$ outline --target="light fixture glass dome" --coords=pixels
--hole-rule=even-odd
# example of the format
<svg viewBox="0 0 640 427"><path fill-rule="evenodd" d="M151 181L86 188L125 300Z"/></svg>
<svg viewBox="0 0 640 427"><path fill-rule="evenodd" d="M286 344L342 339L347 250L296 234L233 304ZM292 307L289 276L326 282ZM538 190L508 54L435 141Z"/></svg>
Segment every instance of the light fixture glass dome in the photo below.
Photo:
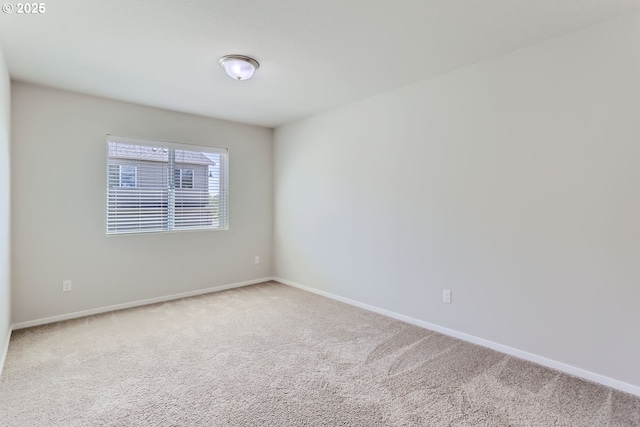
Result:
<svg viewBox="0 0 640 427"><path fill-rule="evenodd" d="M236 80L245 80L251 78L257 68L259 68L259 64L255 59L242 55L226 55L221 58L219 62L220 64L225 70L230 77Z"/></svg>

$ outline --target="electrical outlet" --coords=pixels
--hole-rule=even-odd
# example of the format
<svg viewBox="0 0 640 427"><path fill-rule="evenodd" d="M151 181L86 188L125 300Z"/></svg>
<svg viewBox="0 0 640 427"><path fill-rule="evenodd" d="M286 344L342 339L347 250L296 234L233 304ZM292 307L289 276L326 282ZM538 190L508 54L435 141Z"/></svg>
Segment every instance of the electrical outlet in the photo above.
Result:
<svg viewBox="0 0 640 427"><path fill-rule="evenodd" d="M254 262L256 265L260 264L260 258L259 256L255 256Z"/></svg>
<svg viewBox="0 0 640 427"><path fill-rule="evenodd" d="M451 304L451 291L449 290L443 290L443 302Z"/></svg>
<svg viewBox="0 0 640 427"><path fill-rule="evenodd" d="M68 292L72 291L72 281L70 280L65 280L64 279L62 288L63 292Z"/></svg>

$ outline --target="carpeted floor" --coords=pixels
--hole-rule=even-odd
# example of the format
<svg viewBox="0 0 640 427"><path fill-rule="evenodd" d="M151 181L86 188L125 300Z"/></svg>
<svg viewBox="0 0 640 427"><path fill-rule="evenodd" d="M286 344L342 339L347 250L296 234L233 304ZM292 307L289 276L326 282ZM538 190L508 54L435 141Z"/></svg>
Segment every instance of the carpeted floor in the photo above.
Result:
<svg viewBox="0 0 640 427"><path fill-rule="evenodd" d="M268 283L176 301L95 316L18 331L14 331L0 385L0 426L267 426L330 425L366 426L389 425L463 426L640 426L640 398L600 386L509 356L279 284Z"/></svg>

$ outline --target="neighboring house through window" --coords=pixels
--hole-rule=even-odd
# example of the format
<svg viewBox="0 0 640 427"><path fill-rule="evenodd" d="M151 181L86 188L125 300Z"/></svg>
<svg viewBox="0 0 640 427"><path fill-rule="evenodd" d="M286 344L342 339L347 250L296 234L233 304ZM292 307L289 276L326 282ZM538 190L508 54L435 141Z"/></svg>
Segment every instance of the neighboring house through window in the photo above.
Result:
<svg viewBox="0 0 640 427"><path fill-rule="evenodd" d="M107 211L106 222L107 234L115 234L202 229L227 229L227 198L228 153L226 149L120 137L107 135Z"/></svg>

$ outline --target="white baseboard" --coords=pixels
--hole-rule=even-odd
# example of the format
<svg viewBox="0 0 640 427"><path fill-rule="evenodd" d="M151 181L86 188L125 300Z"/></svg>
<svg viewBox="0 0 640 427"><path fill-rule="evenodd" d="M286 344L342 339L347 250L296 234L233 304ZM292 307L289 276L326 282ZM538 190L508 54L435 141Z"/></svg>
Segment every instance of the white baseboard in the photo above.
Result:
<svg viewBox="0 0 640 427"><path fill-rule="evenodd" d="M274 276L272 280L326 297L411 324L450 336L532 362L581 378L632 394L640 397L640 386L634 385L554 360L488 340L417 319L340 296L313 288Z"/></svg>
<svg viewBox="0 0 640 427"><path fill-rule="evenodd" d="M266 282L273 279L270 277L257 279L192 291L130 302L75 312L33 320L14 324L11 329L15 330L57 322L77 318L103 313L163 302L189 297L230 289Z"/></svg>

